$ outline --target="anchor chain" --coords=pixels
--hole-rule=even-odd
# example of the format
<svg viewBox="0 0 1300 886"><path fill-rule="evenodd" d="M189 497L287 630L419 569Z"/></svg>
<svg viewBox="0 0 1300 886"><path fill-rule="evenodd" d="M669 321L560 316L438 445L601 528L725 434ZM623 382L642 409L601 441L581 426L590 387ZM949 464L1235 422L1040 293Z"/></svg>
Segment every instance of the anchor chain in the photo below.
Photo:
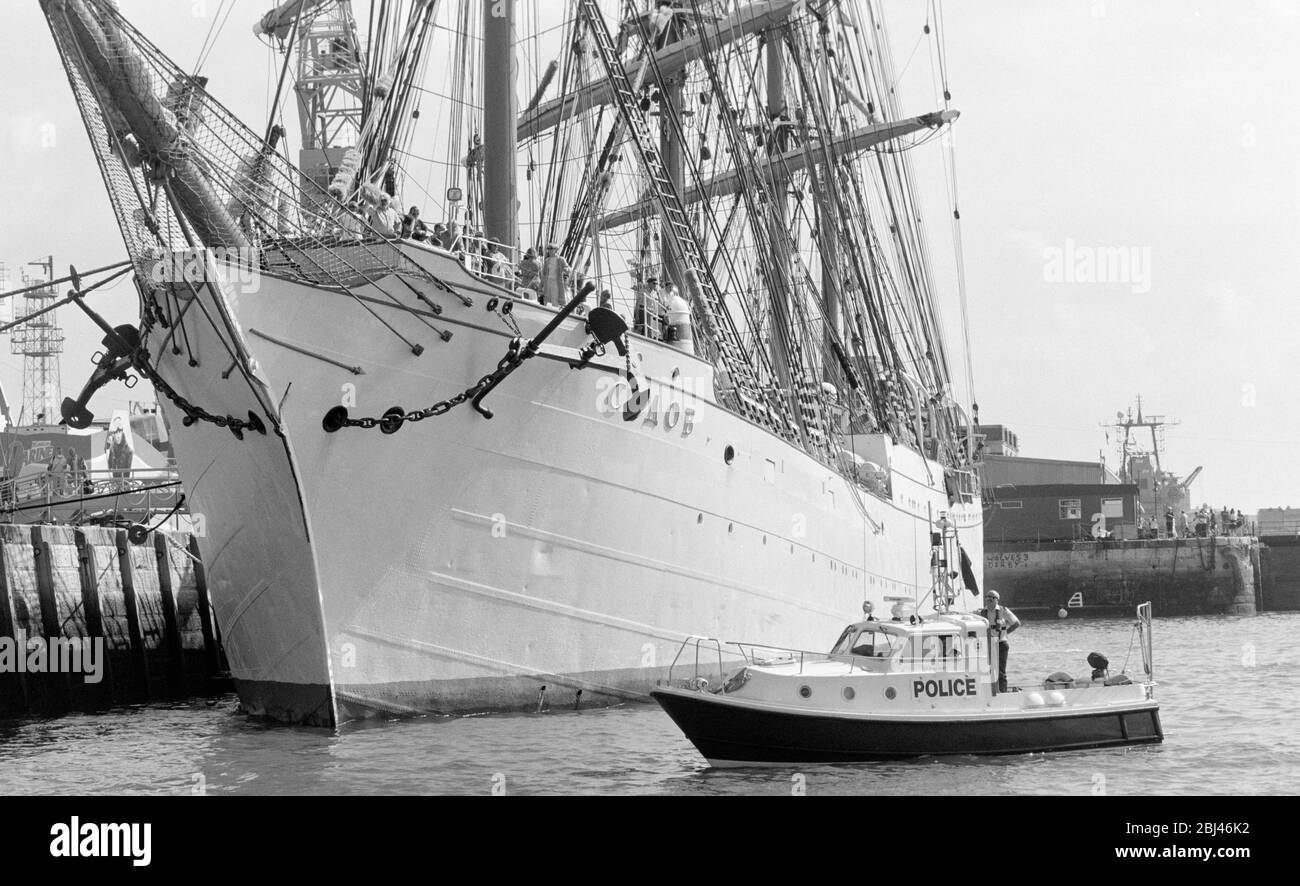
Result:
<svg viewBox="0 0 1300 886"><path fill-rule="evenodd" d="M230 429L237 438L243 440L243 431L248 430L265 435L266 427L260 416L250 410L247 419L241 419L231 415L216 415L191 402L177 392L148 364L147 359L143 354L136 354L133 367L144 376L185 414L181 424L188 427L199 421L207 422Z"/></svg>
<svg viewBox="0 0 1300 886"><path fill-rule="evenodd" d="M395 405L379 417L349 418L347 407L339 405L329 410L322 420L322 426L326 432L333 433L345 427L355 427L365 429L379 428L384 434L393 434L408 422L419 422L432 417L444 415L455 407L473 399L496 380L505 376L522 361L522 340L518 336L511 341L507 354L498 362L496 369L481 378L477 383L451 398L443 400L423 409L407 411Z"/></svg>
<svg viewBox="0 0 1300 886"><path fill-rule="evenodd" d="M247 430L266 435L266 425L260 416L250 410L247 419L241 419L231 415L216 415L193 403L178 393L159 373L150 363L147 339L156 319L154 306L147 301L141 328L139 346L132 354L132 364L134 369L147 379L184 414L182 424L188 427L200 421L211 423L219 427L227 428L241 441L244 437L243 432Z"/></svg>
<svg viewBox="0 0 1300 886"><path fill-rule="evenodd" d="M462 393L421 410L408 412L398 405L386 411L382 417L350 418L346 407L341 405L331 408L322 419L322 427L328 433L333 433L344 427L379 428L384 434L394 434L407 422L418 422L430 417L444 414L467 400L472 400L473 408L487 419L493 418L493 411L482 405L483 399L499 384L527 360L535 357L543 343L586 299L595 288L595 282L589 282L557 313L537 335L525 343L520 335L512 338L507 351L494 370Z"/></svg>

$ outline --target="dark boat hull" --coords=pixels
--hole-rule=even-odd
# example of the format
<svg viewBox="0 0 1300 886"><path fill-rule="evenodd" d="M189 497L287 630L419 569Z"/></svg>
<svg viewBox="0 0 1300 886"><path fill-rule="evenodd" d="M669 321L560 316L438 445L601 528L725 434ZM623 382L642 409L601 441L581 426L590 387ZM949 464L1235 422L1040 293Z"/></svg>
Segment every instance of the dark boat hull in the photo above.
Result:
<svg viewBox="0 0 1300 886"><path fill-rule="evenodd" d="M1159 743L1164 738L1156 704L1143 707L1022 717L988 717L917 721L907 721L803 714L727 703L702 693L678 693L653 690L652 695L708 761L716 765L866 762L934 755L1011 754Z"/></svg>

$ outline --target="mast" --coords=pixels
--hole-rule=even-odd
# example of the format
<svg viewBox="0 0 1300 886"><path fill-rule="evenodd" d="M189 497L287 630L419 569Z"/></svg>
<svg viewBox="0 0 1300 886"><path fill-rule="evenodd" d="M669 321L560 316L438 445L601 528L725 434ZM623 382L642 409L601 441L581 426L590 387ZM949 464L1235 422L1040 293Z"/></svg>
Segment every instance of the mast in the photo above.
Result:
<svg viewBox="0 0 1300 886"><path fill-rule="evenodd" d="M1154 511L1159 511L1163 489L1162 483L1165 478L1160 455L1164 427L1180 424L1176 419L1168 419L1163 415L1144 415L1142 408L1142 399L1139 395L1137 399L1137 414L1134 418L1132 407L1126 413L1117 413L1116 422L1102 426L1124 432L1121 444L1121 482L1132 483L1137 481L1132 466L1135 430L1142 429L1149 430L1151 442L1151 454L1155 463L1155 474L1151 479L1151 499Z"/></svg>
<svg viewBox="0 0 1300 886"><path fill-rule="evenodd" d="M766 32L766 98L770 127L766 145L771 178L772 205L769 213L770 243L783 243L788 233L787 179L780 161L788 131L781 118L786 112L783 29L775 28ZM774 249L776 271L771 299L771 356L779 387L788 389L791 383L791 369L785 345L789 333L788 298L787 288L790 280L790 257L783 249ZM793 399L793 390L787 393Z"/></svg>
<svg viewBox="0 0 1300 886"><path fill-rule="evenodd" d="M484 191L483 202L484 234L487 239L502 244L509 251L518 245L516 162L518 113L516 92L517 66L515 54L516 0L483 0L484 165L483 170Z"/></svg>
<svg viewBox="0 0 1300 886"><path fill-rule="evenodd" d="M661 152L666 170L677 194L685 193L685 170L683 158L683 144L675 137L669 121L671 115L679 115L683 94L684 70L666 74L660 85ZM688 291L677 256L672 249L664 249L662 253L665 275L676 287L677 291L684 294ZM659 39L660 44L672 44L679 36L678 15L673 15ZM652 45L646 51L655 51Z"/></svg>
<svg viewBox="0 0 1300 886"><path fill-rule="evenodd" d="M822 165L815 173L820 179L817 219L818 223L818 242L821 260L823 331L823 377L833 377L837 362L829 343L839 336L840 292L837 228L834 200L829 198L830 191L835 185L835 171L830 165ZM833 96L829 24L824 20L819 27L821 88L823 97ZM835 114L834 109L828 109L825 122L829 128L821 134L823 143L829 146L833 138Z"/></svg>

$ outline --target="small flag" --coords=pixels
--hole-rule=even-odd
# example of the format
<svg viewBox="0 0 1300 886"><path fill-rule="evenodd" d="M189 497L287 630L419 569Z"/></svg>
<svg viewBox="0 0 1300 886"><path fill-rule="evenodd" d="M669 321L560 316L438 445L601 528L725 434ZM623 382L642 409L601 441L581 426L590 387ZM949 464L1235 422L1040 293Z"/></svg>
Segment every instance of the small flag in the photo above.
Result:
<svg viewBox="0 0 1300 886"><path fill-rule="evenodd" d="M959 546L961 569L963 582L969 591L978 598L980 594L977 582L975 578L971 561L966 551Z"/></svg>

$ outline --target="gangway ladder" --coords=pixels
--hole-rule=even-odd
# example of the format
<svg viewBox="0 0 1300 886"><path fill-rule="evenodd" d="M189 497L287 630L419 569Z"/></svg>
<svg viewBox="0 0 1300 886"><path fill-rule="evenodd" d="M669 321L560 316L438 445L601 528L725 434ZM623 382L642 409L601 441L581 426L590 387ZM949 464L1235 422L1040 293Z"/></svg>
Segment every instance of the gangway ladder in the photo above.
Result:
<svg viewBox="0 0 1300 886"><path fill-rule="evenodd" d="M625 69L615 49L614 43L596 0L579 0L579 11L586 19L621 115L632 132L634 144L651 182L651 188L670 244L681 262L686 279L693 284L711 337L718 350L720 361L736 384L737 404L745 417L763 426L783 434L784 430L778 418L756 397L760 387L753 366L745 355L734 329L727 323L725 306L696 234L688 222L687 212L667 172Z"/></svg>

